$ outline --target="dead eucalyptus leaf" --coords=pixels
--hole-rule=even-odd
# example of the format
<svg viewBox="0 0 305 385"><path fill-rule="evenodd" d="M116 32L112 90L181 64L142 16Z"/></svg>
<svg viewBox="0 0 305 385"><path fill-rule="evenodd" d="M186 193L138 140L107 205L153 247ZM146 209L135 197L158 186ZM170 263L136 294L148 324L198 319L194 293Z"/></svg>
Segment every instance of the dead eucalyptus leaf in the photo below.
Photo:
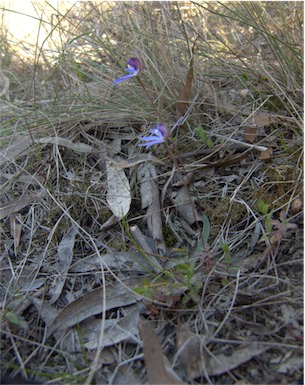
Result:
<svg viewBox="0 0 305 385"><path fill-rule="evenodd" d="M117 218L121 219L126 216L129 211L131 202L131 194L129 182L123 170L114 166L114 164L111 160L107 159L106 161L107 183L107 195L106 199L110 209Z"/></svg>
<svg viewBox="0 0 305 385"><path fill-rule="evenodd" d="M139 328L141 333L141 337L143 342L143 347L145 363L147 371L148 381L151 384L183 384L183 381L176 375L163 353L162 347L160 341L158 337L155 333L153 329L148 322L143 321L139 320Z"/></svg>
<svg viewBox="0 0 305 385"><path fill-rule="evenodd" d="M45 138L36 139L35 141L36 143L49 144L53 144L65 147L70 149L76 152L84 153L88 154L92 153L93 148L91 146L81 142L77 142L75 143L70 140L66 138L60 137L43 137Z"/></svg>
<svg viewBox="0 0 305 385"><path fill-rule="evenodd" d="M137 306L128 314L124 317L120 319L110 319L105 321L105 327L103 343L103 347L111 346L126 340L132 340L137 344L141 342L137 336L138 334L138 323L140 311L138 307ZM101 319L93 318L83 322L81 326L81 330L82 340L86 349L91 350L98 348L98 341L101 325Z"/></svg>
<svg viewBox="0 0 305 385"><path fill-rule="evenodd" d="M139 296L129 290L127 290L125 286L118 282L117 282L112 286L107 286L106 295L106 304L103 303L103 288L99 288L85 294L71 303L59 313L54 321L50 326L48 332L48 337L54 333L71 327L90 317L101 313L110 309L129 305L138 301ZM127 286L131 288L139 284L139 279L129 279L124 281Z"/></svg>
<svg viewBox="0 0 305 385"><path fill-rule="evenodd" d="M261 354L268 349L264 347L257 347L253 342L253 346L249 346L240 348L234 348L231 355L226 355L222 353L215 356L210 357L208 361L209 362L208 371L208 376L215 376L220 375L230 370L232 370L255 357ZM202 370L202 376L204 373Z"/></svg>
<svg viewBox="0 0 305 385"><path fill-rule="evenodd" d="M197 221L202 221L201 217L200 216L195 207L191 204L190 199L191 199L188 187L184 186L178 190L178 191L176 195L172 200L181 216L182 216L189 225L191 225Z"/></svg>
<svg viewBox="0 0 305 385"><path fill-rule="evenodd" d="M36 297L29 298L33 304L36 308L39 314L39 315L43 321L47 326L51 325L58 315L58 310L52 305L48 302Z"/></svg>
<svg viewBox="0 0 305 385"><path fill-rule="evenodd" d="M203 348L201 350L201 337L192 332L189 325L185 323L178 325L177 332L177 346L179 353L179 361L186 374L188 378L193 379L198 377L202 374L204 362L207 363L207 357L202 357Z"/></svg>
<svg viewBox="0 0 305 385"><path fill-rule="evenodd" d="M137 251L133 250L128 252L120 252L115 251L104 254L101 255L103 261L107 267L113 270L123 272L123 271L130 272L147 272L152 268L142 255L142 254ZM97 255L91 255L91 256L82 258L74 264L73 264L69 270L69 272L78 273L84 273L100 269L100 257Z"/></svg>
<svg viewBox="0 0 305 385"><path fill-rule="evenodd" d="M162 231L163 226L162 224L161 213L160 196L159 189L158 185L156 181L156 173L155 166L151 163L147 163L139 166L138 173L138 179L140 183L140 191L141 195L142 209L147 209L146 214L147 224L149 232L155 243L157 251L161 255L165 255L166 249Z"/></svg>
<svg viewBox="0 0 305 385"><path fill-rule="evenodd" d="M58 246L57 252L58 256L58 264L56 269L58 273L51 282L51 286L49 292L50 298L49 302L52 304L57 301L63 289L65 283L68 270L72 262L73 256L73 250L75 243L75 237L78 232L72 225L67 232L63 237L61 241Z"/></svg>
<svg viewBox="0 0 305 385"><path fill-rule="evenodd" d="M267 350L265 347L258 347L255 343L246 347L234 348L231 355L226 355L222 353L215 355L209 355L207 349L203 349L202 346L206 346L205 337L199 335L192 332L187 324L180 324L177 330L177 345L179 352L180 361L189 379L194 379L203 376L217 376L234 369L235 368Z"/></svg>
<svg viewBox="0 0 305 385"><path fill-rule="evenodd" d="M12 214L21 210L30 204L34 203L37 200L45 196L46 192L42 190L36 193L25 193L9 202L5 203L4 205L0 207L0 220L5 218Z"/></svg>

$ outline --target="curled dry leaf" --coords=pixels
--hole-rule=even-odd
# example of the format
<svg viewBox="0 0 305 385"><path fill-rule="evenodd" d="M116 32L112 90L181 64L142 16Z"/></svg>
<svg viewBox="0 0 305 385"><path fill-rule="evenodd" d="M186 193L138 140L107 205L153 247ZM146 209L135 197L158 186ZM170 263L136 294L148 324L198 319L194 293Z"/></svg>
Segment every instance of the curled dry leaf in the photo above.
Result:
<svg viewBox="0 0 305 385"><path fill-rule="evenodd" d="M131 194L129 182L124 172L121 168L116 167L113 162L109 159L106 160L107 184L107 195L106 199L110 209L112 211L116 218L122 219L129 211L131 203Z"/></svg>

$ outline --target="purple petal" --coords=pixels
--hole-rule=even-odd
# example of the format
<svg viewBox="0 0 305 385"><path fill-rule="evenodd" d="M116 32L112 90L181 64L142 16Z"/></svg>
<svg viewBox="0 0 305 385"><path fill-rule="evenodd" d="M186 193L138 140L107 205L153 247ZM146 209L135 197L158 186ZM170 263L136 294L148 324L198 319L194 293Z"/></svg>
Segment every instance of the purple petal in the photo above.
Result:
<svg viewBox="0 0 305 385"><path fill-rule="evenodd" d="M114 79L114 84L117 84L122 82L136 75L134 74L130 74L126 75L115 80Z"/></svg>
<svg viewBox="0 0 305 385"><path fill-rule="evenodd" d="M137 76L141 69L141 64L139 60L135 58L130 58L127 63L128 67L125 68L125 71L129 72L129 74L121 77L114 81L114 84L117 84L122 82L134 76Z"/></svg>
<svg viewBox="0 0 305 385"><path fill-rule="evenodd" d="M134 69L137 73L140 72L142 65L141 67L141 63L139 59L133 57L129 59L127 63L130 66L134 68Z"/></svg>
<svg viewBox="0 0 305 385"><path fill-rule="evenodd" d="M139 146L145 146L146 148L147 149L156 144L160 144L160 142L158 141L152 141L149 143L140 143Z"/></svg>
<svg viewBox="0 0 305 385"><path fill-rule="evenodd" d="M139 138L142 140L147 141L159 141L163 139L161 137L161 139L155 136L148 136L146 137Z"/></svg>

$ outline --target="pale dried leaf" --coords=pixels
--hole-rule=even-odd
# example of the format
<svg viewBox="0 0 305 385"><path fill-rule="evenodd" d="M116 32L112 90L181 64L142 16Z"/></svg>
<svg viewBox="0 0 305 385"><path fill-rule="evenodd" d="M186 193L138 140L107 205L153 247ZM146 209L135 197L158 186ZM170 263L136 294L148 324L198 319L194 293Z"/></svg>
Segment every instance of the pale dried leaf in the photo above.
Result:
<svg viewBox="0 0 305 385"><path fill-rule="evenodd" d="M78 232L72 225L67 232L63 237L58 246L57 252L58 256L58 261L56 269L57 273L51 283L49 292L50 298L49 302L52 304L57 301L63 289L65 283L68 270L72 262L73 256L73 250L75 242L75 237Z"/></svg>
<svg viewBox="0 0 305 385"><path fill-rule="evenodd" d="M129 305L137 302L139 296L127 289L125 286L118 282L116 282L112 287L107 286L106 295L106 304L103 303L103 289L101 288L96 289L91 292L85 294L70 304L60 312L50 327L48 332L48 336L52 335L55 332L69 328L90 317L101 313L110 309ZM136 287L139 283L139 279L130 279L123 282L129 287Z"/></svg>
<svg viewBox="0 0 305 385"><path fill-rule="evenodd" d="M189 378L193 379L198 377L202 374L203 362L201 344L201 337L192 332L191 331L189 325L185 323L178 325L177 332L177 346L179 353L179 361L187 376ZM205 363L207 358L205 357Z"/></svg>
<svg viewBox="0 0 305 385"><path fill-rule="evenodd" d="M122 142L121 138L115 138L115 139L111 141L111 142L108 146L107 151L107 155L111 158L113 158L117 153L118 155L121 151L121 142Z"/></svg>
<svg viewBox="0 0 305 385"><path fill-rule="evenodd" d="M152 265L148 264L148 271L153 267L155 272L158 273L163 270L163 269L156 257L153 254L153 252L147 241L148 237L144 236L141 231L137 225L133 225L135 226L130 226L130 231L135 241L140 247L148 256L149 260L150 260Z"/></svg>
<svg viewBox="0 0 305 385"><path fill-rule="evenodd" d="M248 361L254 357L268 350L264 347L258 347L254 342L252 346L237 348L233 350L231 355L226 355L222 353L213 356L206 354L207 350L201 347L206 345L206 340L205 338L190 331L188 324L181 324L177 331L177 346L180 350L179 355L181 363L189 378L194 379L203 376L217 376L229 371Z"/></svg>
<svg viewBox="0 0 305 385"><path fill-rule="evenodd" d="M232 370L255 357L265 352L268 349L264 347L257 347L254 342L253 344L254 345L240 348L235 348L230 356L221 353L215 356L209 358L208 363L208 376L215 376L220 375L228 371ZM203 370L201 374L204 374Z"/></svg>
<svg viewBox="0 0 305 385"><path fill-rule="evenodd" d="M42 190L36 193L28 193L30 194L25 193L20 196L20 197L16 198L11 201L6 203L0 207L0 220L5 218L14 213L19 211L24 208L28 205L43 197L46 193L44 190Z"/></svg>
<svg viewBox="0 0 305 385"><path fill-rule="evenodd" d="M66 138L60 137L43 137L45 138L36 139L35 142L45 144L53 144L65 147L70 149L76 152L89 154L92 153L93 148L91 146L81 142L77 142L75 143L70 140Z"/></svg>
<svg viewBox="0 0 305 385"><path fill-rule="evenodd" d="M150 270L150 266L149 264L142 255L142 254L137 251L123 252L118 251L115 251L100 255L102 256L103 261L107 267L118 271L137 272L146 272ZM72 265L69 271L75 273L84 273L100 269L100 257L97 255L91 255L91 256L82 258L78 261Z"/></svg>
<svg viewBox="0 0 305 385"><path fill-rule="evenodd" d="M140 188L142 207L143 209L147 209L146 214L147 224L149 232L155 243L158 253L164 256L166 252L166 248L163 236L162 229L163 228L161 215L160 196L158 185L156 181L156 171L154 165L150 163L140 166L138 170L138 179L140 183Z"/></svg>
<svg viewBox="0 0 305 385"><path fill-rule="evenodd" d="M181 216L185 219L188 224L191 225L197 221L202 221L200 216L196 209L195 208L191 203L190 199L191 199L188 187L184 186L178 190L178 191L176 195L172 200Z"/></svg>
<svg viewBox="0 0 305 385"><path fill-rule="evenodd" d="M140 311L137 305L128 315L120 319L110 319L105 321L105 327L103 343L103 347L111 346L126 340L134 341L137 345L141 342L138 338L138 324ZM98 348L98 339L100 331L101 325L101 319L94 318L84 322L81 326L82 339L84 343L84 348L91 350Z"/></svg>
<svg viewBox="0 0 305 385"><path fill-rule="evenodd" d="M140 320L139 324L139 328L141 333L141 337L143 342L143 347L145 363L147 371L148 381L151 384L183 384L183 381L178 377L170 366L165 357L163 353L162 347L160 341L158 337L155 333L153 328L149 324L148 322L142 321Z"/></svg>
<svg viewBox="0 0 305 385"><path fill-rule="evenodd" d="M301 372L303 368L304 362L303 357L302 357L291 356L286 359L283 360L280 365L278 365L277 371L282 374L294 374L298 372L298 371Z"/></svg>
<svg viewBox="0 0 305 385"><path fill-rule="evenodd" d="M14 179L14 180L28 185L30 184L37 185L41 185L45 180L42 176L26 174L21 174L17 176L14 174L0 172L0 177L2 177L8 180L10 180Z"/></svg>
<svg viewBox="0 0 305 385"><path fill-rule="evenodd" d="M31 297L30 299L33 304L36 308L40 317L47 326L51 325L58 315L59 311L53 306L51 304L36 297Z"/></svg>
<svg viewBox="0 0 305 385"><path fill-rule="evenodd" d="M129 211L131 203L131 194L129 182L123 170L114 166L113 162L107 158L106 162L107 182L107 195L106 199L110 209L117 218L121 219L126 216Z"/></svg>

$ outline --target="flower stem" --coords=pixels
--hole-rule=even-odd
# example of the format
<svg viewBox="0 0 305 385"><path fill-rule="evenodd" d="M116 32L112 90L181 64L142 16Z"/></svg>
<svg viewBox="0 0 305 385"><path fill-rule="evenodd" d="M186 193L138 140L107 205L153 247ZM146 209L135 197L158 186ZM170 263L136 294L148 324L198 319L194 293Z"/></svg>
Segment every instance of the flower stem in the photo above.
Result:
<svg viewBox="0 0 305 385"><path fill-rule="evenodd" d="M176 156L176 158L175 157L167 141L164 142L167 152L169 156L172 160L175 165L178 166L176 162L176 159L177 158L186 176L187 174L182 160L179 156L177 152L177 146L174 140L172 140L173 146L174 144L174 149ZM137 79L139 83L143 89L151 104L160 120L161 122L161 115L155 105L151 97L146 88L144 83L140 77L141 76L137 76ZM188 196L189 194L190 203L192 208L192 212L194 217L194 222L195 222L198 229L200 229L200 226L197 220L196 215L194 203L193 203L189 189L187 187ZM177 170L182 178L183 178L183 176L181 172L177 166ZM198 203L201 207L200 202L198 198ZM172 135L170 134L171 139L172 139Z"/></svg>
<svg viewBox="0 0 305 385"><path fill-rule="evenodd" d="M160 120L161 120L161 116L154 103L151 97L146 88L144 83L140 77L138 76L137 75L137 79L139 83L143 89L151 104Z"/></svg>

